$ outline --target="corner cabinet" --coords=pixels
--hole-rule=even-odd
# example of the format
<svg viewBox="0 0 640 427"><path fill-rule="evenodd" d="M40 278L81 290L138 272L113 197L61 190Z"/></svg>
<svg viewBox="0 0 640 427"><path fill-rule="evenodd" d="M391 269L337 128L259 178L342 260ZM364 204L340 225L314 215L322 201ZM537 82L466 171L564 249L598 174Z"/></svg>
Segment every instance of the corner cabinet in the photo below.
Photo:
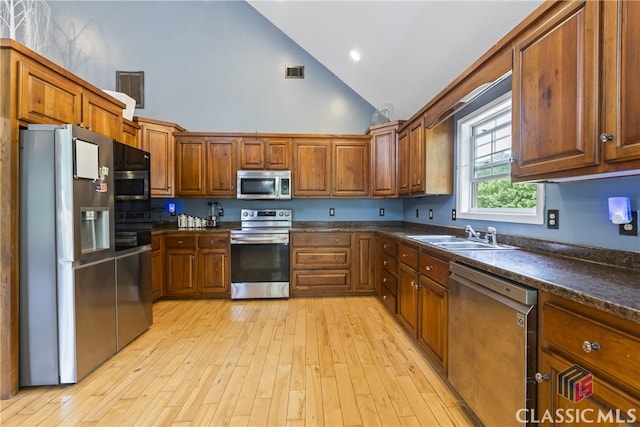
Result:
<svg viewBox="0 0 640 427"><path fill-rule="evenodd" d="M640 78L637 73L637 53L640 48L640 28L631 23L640 18L640 3L628 1L572 1L560 2L549 9L536 24L513 41L513 102L512 177L514 181L531 181L609 173L629 172L640 167L640 125L636 119L640 111Z"/></svg>
<svg viewBox="0 0 640 427"><path fill-rule="evenodd" d="M399 196L411 196L440 195L453 194L453 149L454 145L453 134L453 117L431 127L427 126L425 122L426 114L410 122L398 132L398 159L397 192Z"/></svg>
<svg viewBox="0 0 640 427"><path fill-rule="evenodd" d="M400 121L394 121L373 126L369 128L368 133L371 137L371 156L370 165L371 197L396 197L398 189L397 182L397 172L398 166L397 162L398 142L397 128L404 122Z"/></svg>
<svg viewBox="0 0 640 427"><path fill-rule="evenodd" d="M626 422L635 425L640 419L640 378L637 374L640 363L640 326L636 323L628 321L545 292L539 292L539 335L540 339L538 359L538 407L536 413L542 425L551 425L549 419L559 414L582 414L584 423L605 425L597 422L599 416L609 417L606 425L622 425ZM582 394L563 393L559 385L563 380L576 386ZM567 377L567 371L570 367L575 373L571 378ZM560 422L553 425L570 425Z"/></svg>
<svg viewBox="0 0 640 427"><path fill-rule="evenodd" d="M173 197L175 194L174 179L175 165L175 144L174 133L179 132L184 132L183 128L176 124L142 117L134 117L134 121L140 128L139 134L140 142L140 148L150 153L151 157L150 185L152 197Z"/></svg>

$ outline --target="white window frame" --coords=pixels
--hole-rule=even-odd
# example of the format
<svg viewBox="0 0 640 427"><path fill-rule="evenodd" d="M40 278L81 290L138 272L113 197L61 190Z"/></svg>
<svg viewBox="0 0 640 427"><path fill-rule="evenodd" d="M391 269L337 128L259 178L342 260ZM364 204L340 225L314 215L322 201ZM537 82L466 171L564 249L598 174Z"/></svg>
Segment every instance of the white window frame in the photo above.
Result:
<svg viewBox="0 0 640 427"><path fill-rule="evenodd" d="M457 145L456 192L456 212L458 218L504 222L508 222L528 224L544 224L544 184L537 184L537 194L536 208L475 208L473 201L473 186L472 181L473 167L471 159L470 134L471 124L482 120L495 113L496 107L511 101L511 91L467 115L457 120Z"/></svg>

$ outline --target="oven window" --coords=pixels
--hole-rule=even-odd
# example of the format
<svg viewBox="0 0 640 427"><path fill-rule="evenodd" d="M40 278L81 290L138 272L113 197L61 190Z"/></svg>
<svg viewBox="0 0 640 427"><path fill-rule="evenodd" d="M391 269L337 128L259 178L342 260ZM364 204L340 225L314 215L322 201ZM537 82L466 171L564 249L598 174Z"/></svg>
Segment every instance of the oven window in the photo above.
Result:
<svg viewBox="0 0 640 427"><path fill-rule="evenodd" d="M245 282L249 283L262 282L289 282L289 245L283 244L235 244L231 246L231 281L235 283Z"/></svg>
<svg viewBox="0 0 640 427"><path fill-rule="evenodd" d="M241 194L260 195L276 195L276 190L275 186L276 180L275 178L242 178L241 183Z"/></svg>

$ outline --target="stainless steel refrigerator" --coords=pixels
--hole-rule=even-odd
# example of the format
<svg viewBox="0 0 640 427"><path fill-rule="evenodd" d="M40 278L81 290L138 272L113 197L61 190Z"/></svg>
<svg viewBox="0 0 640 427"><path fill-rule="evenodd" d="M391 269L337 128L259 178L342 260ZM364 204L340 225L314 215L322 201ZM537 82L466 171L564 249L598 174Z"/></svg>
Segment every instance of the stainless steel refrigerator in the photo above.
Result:
<svg viewBox="0 0 640 427"><path fill-rule="evenodd" d="M97 367L117 351L116 298L113 169L113 140L85 129L71 125L32 125L26 130L21 131L20 198L20 384L24 386L75 383Z"/></svg>

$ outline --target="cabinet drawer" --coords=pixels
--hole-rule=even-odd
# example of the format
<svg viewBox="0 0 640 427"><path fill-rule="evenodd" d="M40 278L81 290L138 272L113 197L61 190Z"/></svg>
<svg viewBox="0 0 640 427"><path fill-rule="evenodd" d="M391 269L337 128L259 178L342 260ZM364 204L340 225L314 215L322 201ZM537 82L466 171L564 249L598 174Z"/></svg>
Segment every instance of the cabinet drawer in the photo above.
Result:
<svg viewBox="0 0 640 427"><path fill-rule="evenodd" d="M386 287L387 289L395 295L397 295L397 278L389 273L389 272L383 270L381 273L381 281L382 285Z"/></svg>
<svg viewBox="0 0 640 427"><path fill-rule="evenodd" d="M418 268L418 252L417 250L401 244L398 247L398 259L405 264L417 270Z"/></svg>
<svg viewBox="0 0 640 427"><path fill-rule="evenodd" d="M202 235L198 236L198 246L201 248L211 248L215 247L218 248L222 246L226 246L230 242L229 233L210 233L212 234Z"/></svg>
<svg viewBox="0 0 640 427"><path fill-rule="evenodd" d="M396 296L388 289L384 286L382 286L379 293L381 301L392 313L396 314Z"/></svg>
<svg viewBox="0 0 640 427"><path fill-rule="evenodd" d="M293 248L292 269L327 269L350 268L350 248L320 249L298 248Z"/></svg>
<svg viewBox="0 0 640 427"><path fill-rule="evenodd" d="M152 251L157 251L161 249L161 241L162 237L158 235L156 235L151 237L151 247Z"/></svg>
<svg viewBox="0 0 640 427"><path fill-rule="evenodd" d="M350 291L350 272L347 270L334 270L330 271L293 271L292 278L293 289L299 291Z"/></svg>
<svg viewBox="0 0 640 427"><path fill-rule="evenodd" d="M397 255L397 243L391 239L383 238L381 240L381 248L383 252L384 253L389 255L390 256L395 258Z"/></svg>
<svg viewBox="0 0 640 427"><path fill-rule="evenodd" d="M397 260L395 256L391 257L391 256L387 254L383 254L381 258L381 261L383 269L394 275L397 275Z"/></svg>
<svg viewBox="0 0 640 427"><path fill-rule="evenodd" d="M327 246L331 247L342 246L351 246L351 238L350 233L294 233L292 236L292 246Z"/></svg>
<svg viewBox="0 0 640 427"><path fill-rule="evenodd" d="M419 258L420 264L420 273L447 287L447 282L449 274L449 267L448 263L427 254L421 253Z"/></svg>
<svg viewBox="0 0 640 427"><path fill-rule="evenodd" d="M589 319L581 315L552 304L543 304L543 338L551 344L570 354L575 357L577 363L585 362L588 369L596 369L622 381L640 391L640 376L636 375L640 361L640 338L629 335L603 323ZM589 353L582 348L584 343L590 344L597 343L600 350L592 349Z"/></svg>
<svg viewBox="0 0 640 427"><path fill-rule="evenodd" d="M165 237L165 246L168 248L196 248L196 236L190 235L179 236L177 235L169 235Z"/></svg>

